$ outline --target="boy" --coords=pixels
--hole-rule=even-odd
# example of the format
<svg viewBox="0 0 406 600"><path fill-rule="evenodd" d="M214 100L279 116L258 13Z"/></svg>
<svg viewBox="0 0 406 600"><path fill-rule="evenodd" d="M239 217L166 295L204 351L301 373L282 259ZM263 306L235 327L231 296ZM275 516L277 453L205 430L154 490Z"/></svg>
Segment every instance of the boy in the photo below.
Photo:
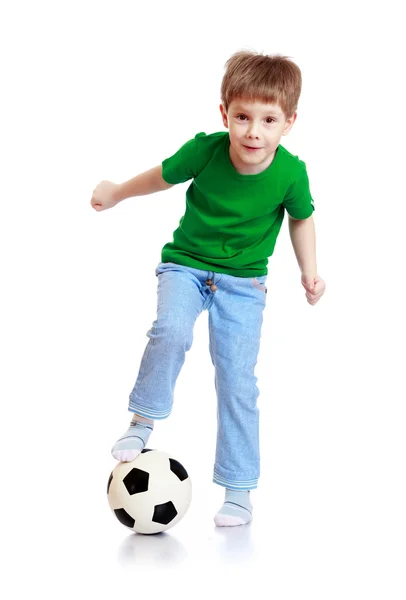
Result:
<svg viewBox="0 0 406 600"><path fill-rule="evenodd" d="M257 407L258 390L254 373L259 347L267 290L266 286L268 257L272 255L286 209L289 216L289 231L302 276L308 302L313 306L324 293L325 283L317 274L313 216L314 205L310 192L305 163L279 145L281 136L288 134L296 119L296 111L301 89L301 71L288 57L262 55L241 50L228 59L221 87L221 116L227 131L211 134L199 133L160 165L120 185L103 180L94 190L91 204L96 211L112 207L125 198L157 192L192 179L186 194L186 209L171 242L165 245L156 272L158 279L158 301L157 318L146 335L150 338L142 358L136 383L130 396L129 411L134 414L129 428L113 447L112 454L119 461L132 461L147 444L156 419L167 418L171 411L175 384L187 352L192 344L194 322L205 308L209 313L210 352L215 371L215 383L218 406L218 429L213 481L226 488L224 505L215 516L216 526L233 526L248 523L253 517L249 490L257 488L259 473L259 415Z"/></svg>

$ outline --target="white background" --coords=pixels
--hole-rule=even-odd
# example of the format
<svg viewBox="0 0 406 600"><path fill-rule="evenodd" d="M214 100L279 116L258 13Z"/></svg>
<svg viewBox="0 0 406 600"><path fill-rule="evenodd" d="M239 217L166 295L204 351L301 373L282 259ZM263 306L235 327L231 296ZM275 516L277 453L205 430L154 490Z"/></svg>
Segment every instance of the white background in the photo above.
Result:
<svg viewBox="0 0 406 600"><path fill-rule="evenodd" d="M4 2L0 12L1 76L1 433L2 484L1 503L2 582L8 598L101 598L129 594L161 599L164 593L185 598L232 593L238 598L313 599L405 599L405 562L405 318L404 64L405 50L399 2L252 2ZM262 471L259 488L252 493L254 520L250 526L219 531L212 520L223 499L223 489L211 482L215 446L216 406L213 369L208 352L207 311L196 322L194 342L178 380L172 417L157 423L150 446L171 452L189 470L195 494L185 519L163 537L133 536L115 519L107 504L105 485L115 463L109 448L128 425L127 403L156 310L156 266L183 213L188 182L154 195L128 199L113 209L97 214L90 206L91 191L103 178L120 183L158 164L198 132L223 131L219 109L221 80L227 58L240 48L290 56L302 69L303 87L296 124L281 144L306 162L315 206L318 268L328 290L316 307L307 303L285 220L269 265L268 293L257 372L260 394Z"/></svg>

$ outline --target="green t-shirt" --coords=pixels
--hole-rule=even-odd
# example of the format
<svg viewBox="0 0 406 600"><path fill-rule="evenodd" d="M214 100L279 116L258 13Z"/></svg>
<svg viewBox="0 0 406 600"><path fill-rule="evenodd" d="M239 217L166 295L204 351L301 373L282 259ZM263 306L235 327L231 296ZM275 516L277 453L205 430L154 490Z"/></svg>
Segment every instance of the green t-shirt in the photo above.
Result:
<svg viewBox="0 0 406 600"><path fill-rule="evenodd" d="M263 172L256 174L240 174L233 165L229 156L230 139L228 132L218 132L211 134L200 133L184 144L174 155L162 161L162 176L167 183L176 184L193 179L186 193L186 210L173 234L173 241L162 247L161 262L172 262L191 267L243 277L254 277L268 274L268 258L272 255L283 220L285 209L295 219L306 219L313 213L314 205L311 195L305 163L279 145L272 163Z"/></svg>

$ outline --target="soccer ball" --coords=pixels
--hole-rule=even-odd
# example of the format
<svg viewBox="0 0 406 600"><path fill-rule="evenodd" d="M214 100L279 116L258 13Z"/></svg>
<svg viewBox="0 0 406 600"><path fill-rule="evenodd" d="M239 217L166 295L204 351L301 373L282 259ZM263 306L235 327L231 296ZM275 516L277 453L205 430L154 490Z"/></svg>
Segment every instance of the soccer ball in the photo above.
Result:
<svg viewBox="0 0 406 600"><path fill-rule="evenodd" d="M110 507L120 522L127 527L135 532L145 534L152 534L164 531L172 527L181 520L188 510L191 501L192 491L191 480L183 465L166 453L158 450L144 449L132 462L119 462L113 470L109 478L107 488L108 500Z"/></svg>

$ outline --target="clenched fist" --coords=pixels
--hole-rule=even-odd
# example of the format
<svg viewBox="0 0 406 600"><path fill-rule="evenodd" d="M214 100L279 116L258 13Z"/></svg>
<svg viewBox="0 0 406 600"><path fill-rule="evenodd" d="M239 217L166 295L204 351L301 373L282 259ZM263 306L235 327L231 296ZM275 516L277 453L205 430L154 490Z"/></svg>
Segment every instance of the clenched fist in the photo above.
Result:
<svg viewBox="0 0 406 600"><path fill-rule="evenodd" d="M315 274L311 274L303 273L301 278L301 282L303 286L306 290L306 297L309 304L315 305L323 295L326 289L326 285L323 279L319 275Z"/></svg>
<svg viewBox="0 0 406 600"><path fill-rule="evenodd" d="M113 207L120 201L117 196L117 191L120 185L109 181L103 181L97 185L93 192L91 200L91 206L97 211L101 211Z"/></svg>

